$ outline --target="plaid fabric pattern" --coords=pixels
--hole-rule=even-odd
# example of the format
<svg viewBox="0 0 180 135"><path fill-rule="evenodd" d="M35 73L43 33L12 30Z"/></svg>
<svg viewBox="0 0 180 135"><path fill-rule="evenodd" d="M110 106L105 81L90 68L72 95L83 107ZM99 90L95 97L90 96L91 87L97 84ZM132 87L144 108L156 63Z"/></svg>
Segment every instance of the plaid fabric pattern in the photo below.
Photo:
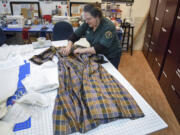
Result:
<svg viewBox="0 0 180 135"><path fill-rule="evenodd" d="M38 56L34 56L31 60L35 62L42 63L47 60L52 59L53 55L57 55L59 59L58 63L59 71L59 80L60 84L58 92L55 103L53 114L53 119L54 135L61 135L73 133L78 132L84 133L96 127L101 124L107 123L121 118L131 118L131 119L143 117L144 115L140 108L138 106L135 101L125 88L99 64L94 61L97 60L97 57L92 55L87 54L79 55L72 55L67 57L63 57L56 51L52 51L58 49L52 47L46 51L47 53L43 53ZM41 56L45 55L49 57Z"/></svg>

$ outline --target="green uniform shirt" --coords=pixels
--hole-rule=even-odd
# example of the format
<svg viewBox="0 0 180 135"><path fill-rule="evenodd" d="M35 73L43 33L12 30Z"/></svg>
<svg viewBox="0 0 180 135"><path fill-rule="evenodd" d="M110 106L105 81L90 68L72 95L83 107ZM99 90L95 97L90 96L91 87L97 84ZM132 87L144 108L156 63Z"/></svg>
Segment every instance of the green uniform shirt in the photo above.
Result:
<svg viewBox="0 0 180 135"><path fill-rule="evenodd" d="M75 32L75 36L76 35L79 37L85 37L90 44L91 46L100 45L101 45L107 48L106 51L103 52L104 55L110 58L116 57L117 53L121 53L121 50L120 41L117 35L115 26L114 25L110 20L106 18L102 18L100 23L96 31L93 31L93 29L89 27L87 23L83 23Z"/></svg>

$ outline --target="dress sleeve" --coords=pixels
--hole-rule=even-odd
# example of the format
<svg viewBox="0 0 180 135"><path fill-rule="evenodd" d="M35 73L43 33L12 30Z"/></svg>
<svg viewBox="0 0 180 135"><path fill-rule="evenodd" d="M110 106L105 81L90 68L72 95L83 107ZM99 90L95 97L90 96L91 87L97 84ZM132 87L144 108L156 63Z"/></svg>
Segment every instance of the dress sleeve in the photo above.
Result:
<svg viewBox="0 0 180 135"><path fill-rule="evenodd" d="M104 29L102 37L100 39L99 44L106 47L107 48L109 48L112 44L114 40L114 39L116 36L116 32L115 28L111 28L113 27Z"/></svg>
<svg viewBox="0 0 180 135"><path fill-rule="evenodd" d="M88 27L88 24L87 23L84 23L78 27L78 28L74 33L77 37L81 37L80 38L84 36L86 31Z"/></svg>
<svg viewBox="0 0 180 135"><path fill-rule="evenodd" d="M74 33L69 37L68 41L69 40L73 42L73 43L79 40L81 38L79 37Z"/></svg>
<svg viewBox="0 0 180 135"><path fill-rule="evenodd" d="M53 57L56 53L56 48L52 46L51 47L40 54L39 55L35 55L31 58L29 60L36 64L40 65L44 63L45 62L50 61L48 60L52 60Z"/></svg>

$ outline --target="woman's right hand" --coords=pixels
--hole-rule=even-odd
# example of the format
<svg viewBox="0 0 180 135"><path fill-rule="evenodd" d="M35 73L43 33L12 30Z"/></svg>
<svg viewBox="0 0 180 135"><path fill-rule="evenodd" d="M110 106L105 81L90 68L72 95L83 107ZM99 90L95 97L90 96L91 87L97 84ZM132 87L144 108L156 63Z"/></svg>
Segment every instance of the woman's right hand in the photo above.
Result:
<svg viewBox="0 0 180 135"><path fill-rule="evenodd" d="M61 53L64 55L68 56L71 52L72 46L73 43L70 41L69 41L67 46L66 47L61 49Z"/></svg>

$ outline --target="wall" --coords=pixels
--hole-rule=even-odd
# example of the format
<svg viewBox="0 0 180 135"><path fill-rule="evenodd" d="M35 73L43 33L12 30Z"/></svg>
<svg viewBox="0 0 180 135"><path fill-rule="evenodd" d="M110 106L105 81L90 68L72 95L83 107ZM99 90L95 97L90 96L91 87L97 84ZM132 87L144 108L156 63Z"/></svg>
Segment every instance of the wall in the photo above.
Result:
<svg viewBox="0 0 180 135"><path fill-rule="evenodd" d="M51 11L55 9L56 7L57 4L58 6L61 5L61 2L56 1L50 2L52 1L45 1L47 2L43 1L40 1L40 4L41 10L43 15L46 14L51 14ZM10 14L11 12L10 10L10 6L9 2L12 1L27 1L25 2L30 1L38 1L40 0L7 0L8 4L7 2L7 7L6 12ZM83 1L88 2L101 2L101 0L69 0L73 2L75 1L78 2L85 2ZM0 14L2 14L6 11L5 10L2 4L2 1L0 1ZM65 9L65 6L62 6L62 9Z"/></svg>
<svg viewBox="0 0 180 135"><path fill-rule="evenodd" d="M142 50L144 41L144 38L146 30L147 20L146 20L140 29L135 39L134 44L134 49L132 50Z"/></svg>
<svg viewBox="0 0 180 135"><path fill-rule="evenodd" d="M101 3L101 0L69 0L72 2L97 2Z"/></svg>
<svg viewBox="0 0 180 135"><path fill-rule="evenodd" d="M151 0L134 0L134 3L132 7L132 15L134 22L134 27L135 25L134 32L135 41L134 44L134 50L141 50L143 45L144 39L144 35L146 27L146 25L145 21L149 11L150 3ZM121 8L123 11L122 18L125 18L130 16L130 11L131 7L130 6L126 6L126 4L121 4Z"/></svg>
<svg viewBox="0 0 180 135"><path fill-rule="evenodd" d="M135 0L133 5L132 8L132 15L136 17L143 17L145 13L146 13L149 6L150 0ZM54 9L57 4L59 4L61 3L56 1L54 2L40 2L41 4L42 11L43 9L44 11L47 10ZM130 6L126 6L126 4L121 4L121 8L123 11L123 18L129 16ZM88 2L86 1L96 1L100 2L102 0L70 0L72 1L76 1L80 2L84 1ZM8 2L9 3L9 1L38 1L40 0L7 0ZM2 4L2 0L0 3L0 13L3 13L4 12ZM10 12L9 4L7 5L8 9L9 14ZM48 4L45 6L43 5Z"/></svg>
<svg viewBox="0 0 180 135"><path fill-rule="evenodd" d="M152 0L134 0L134 3L132 7L132 15L135 17L144 17L144 16L148 10L150 5L150 1ZM126 6L126 4L121 4L121 7L123 11L123 17L129 16L129 14L130 6Z"/></svg>

